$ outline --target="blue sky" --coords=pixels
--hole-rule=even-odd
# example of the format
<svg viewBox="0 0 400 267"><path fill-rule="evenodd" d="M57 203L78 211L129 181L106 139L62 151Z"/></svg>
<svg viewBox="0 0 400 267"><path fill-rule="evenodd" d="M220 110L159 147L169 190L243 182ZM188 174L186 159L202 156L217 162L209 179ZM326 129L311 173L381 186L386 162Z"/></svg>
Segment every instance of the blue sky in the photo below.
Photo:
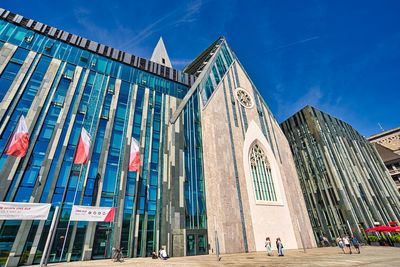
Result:
<svg viewBox="0 0 400 267"><path fill-rule="evenodd" d="M162 35L174 67L181 69L219 36L224 35L266 100L277 119L281 122L308 103L349 123L365 136L379 132L378 122L385 130L400 126L400 1L347 1L343 0L321 1L296 0L258 1L212 1L202 0L180 1L117 1L95 0L44 1L3 0L0 5L4 8L45 23L143 57L149 58L158 38Z"/></svg>

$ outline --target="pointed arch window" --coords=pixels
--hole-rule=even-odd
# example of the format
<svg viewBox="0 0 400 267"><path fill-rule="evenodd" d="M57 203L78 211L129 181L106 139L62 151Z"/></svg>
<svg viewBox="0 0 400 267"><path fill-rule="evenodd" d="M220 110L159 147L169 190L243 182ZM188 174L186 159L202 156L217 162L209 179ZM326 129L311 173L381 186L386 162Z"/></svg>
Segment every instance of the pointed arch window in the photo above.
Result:
<svg viewBox="0 0 400 267"><path fill-rule="evenodd" d="M253 181L253 185L255 196L257 201L277 201L277 198L272 176L270 164L264 152L261 147L257 143L251 148L250 155L250 162Z"/></svg>

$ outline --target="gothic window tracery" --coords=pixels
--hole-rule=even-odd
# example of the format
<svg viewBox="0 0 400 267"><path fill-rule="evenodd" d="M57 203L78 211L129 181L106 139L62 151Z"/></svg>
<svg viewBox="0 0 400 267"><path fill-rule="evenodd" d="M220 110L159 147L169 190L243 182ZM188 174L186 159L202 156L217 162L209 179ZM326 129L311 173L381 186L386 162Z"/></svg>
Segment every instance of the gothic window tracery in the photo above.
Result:
<svg viewBox="0 0 400 267"><path fill-rule="evenodd" d="M262 148L258 144L254 144L250 152L250 163L253 181L254 192L257 201L277 201L276 193L272 177L271 168L270 164Z"/></svg>

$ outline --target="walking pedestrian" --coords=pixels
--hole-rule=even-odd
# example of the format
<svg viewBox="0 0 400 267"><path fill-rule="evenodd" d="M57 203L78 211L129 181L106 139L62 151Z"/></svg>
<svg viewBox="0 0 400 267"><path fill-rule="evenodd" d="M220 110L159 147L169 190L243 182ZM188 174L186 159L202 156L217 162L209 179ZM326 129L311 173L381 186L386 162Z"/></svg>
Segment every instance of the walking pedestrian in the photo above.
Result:
<svg viewBox="0 0 400 267"><path fill-rule="evenodd" d="M352 254L350 241L348 236L345 236L343 239L343 241L346 247L349 251L349 254Z"/></svg>
<svg viewBox="0 0 400 267"><path fill-rule="evenodd" d="M266 237L265 245L266 251L268 256L272 256L272 245L269 237Z"/></svg>
<svg viewBox="0 0 400 267"><path fill-rule="evenodd" d="M337 243L339 248L343 251L344 255L345 253L344 244L343 239L339 236L336 240Z"/></svg>
<svg viewBox="0 0 400 267"><path fill-rule="evenodd" d="M352 236L351 241L351 242L353 245L358 254L360 254L360 244L358 240L355 236Z"/></svg>
<svg viewBox="0 0 400 267"><path fill-rule="evenodd" d="M283 245L281 239L278 237L276 240L276 244L278 252L278 256L284 256L283 249Z"/></svg>

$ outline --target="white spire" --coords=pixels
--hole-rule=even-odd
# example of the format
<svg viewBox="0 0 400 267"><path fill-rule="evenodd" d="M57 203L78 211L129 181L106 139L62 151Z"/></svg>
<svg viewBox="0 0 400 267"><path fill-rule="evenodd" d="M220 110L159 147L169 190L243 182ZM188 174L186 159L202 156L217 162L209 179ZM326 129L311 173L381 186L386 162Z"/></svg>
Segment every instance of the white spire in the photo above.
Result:
<svg viewBox="0 0 400 267"><path fill-rule="evenodd" d="M154 49L150 60L152 61L168 67L172 68L171 62L170 60L163 41L162 37L161 36L155 48Z"/></svg>

